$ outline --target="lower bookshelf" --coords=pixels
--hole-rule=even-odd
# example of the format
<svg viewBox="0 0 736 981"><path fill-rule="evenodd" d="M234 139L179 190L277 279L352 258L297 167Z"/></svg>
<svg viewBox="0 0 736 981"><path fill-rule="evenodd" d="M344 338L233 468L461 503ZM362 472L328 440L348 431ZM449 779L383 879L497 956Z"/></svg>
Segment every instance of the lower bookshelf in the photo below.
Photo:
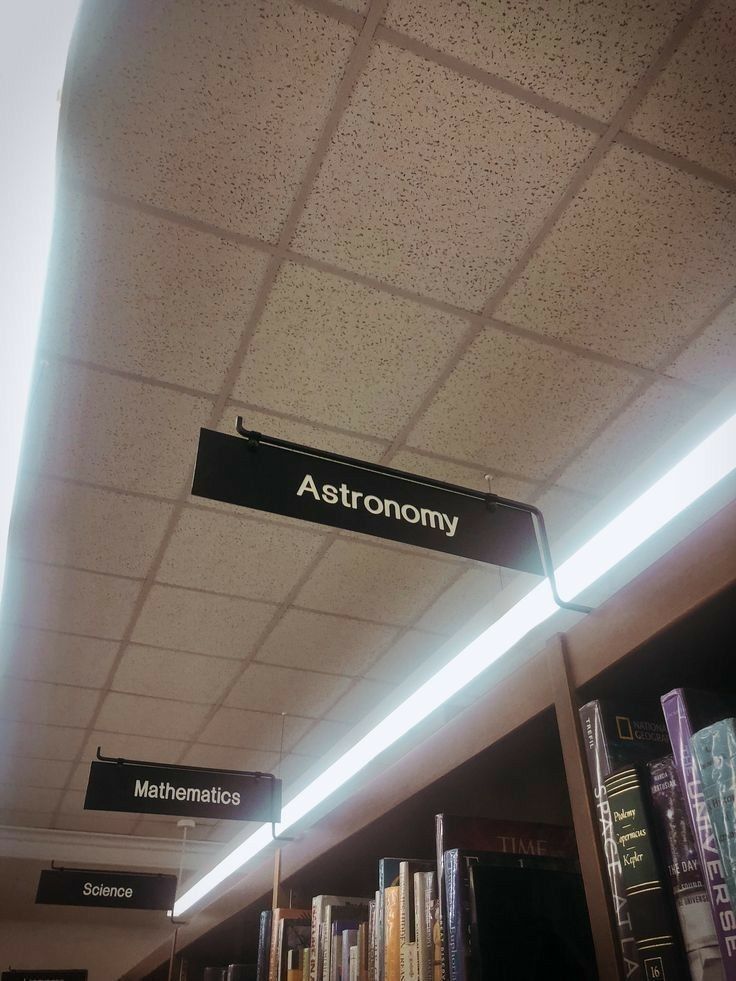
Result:
<svg viewBox="0 0 736 981"><path fill-rule="evenodd" d="M578 708L590 699L655 697L680 685L736 691L736 675L731 654L736 628L736 504L730 504L568 633L553 638L538 654L519 665L480 698L401 757L369 773L352 794L296 840L282 846L282 902L308 905L315 894L372 895L376 887L378 858L389 855L431 858L434 853L434 814L441 812L473 814L511 820L571 824L574 828L600 979L624 978L594 803L590 795ZM189 965L188 981L199 981L203 965L256 961L259 911L271 905L273 853L204 910L179 927L178 949ZM168 977L169 946L164 944L124 977L157 979Z"/></svg>

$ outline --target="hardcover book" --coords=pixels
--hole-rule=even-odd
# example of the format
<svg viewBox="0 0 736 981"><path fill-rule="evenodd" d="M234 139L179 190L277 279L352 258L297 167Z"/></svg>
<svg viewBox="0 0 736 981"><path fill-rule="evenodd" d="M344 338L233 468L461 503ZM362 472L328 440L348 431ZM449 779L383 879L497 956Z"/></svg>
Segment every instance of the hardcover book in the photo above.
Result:
<svg viewBox="0 0 736 981"><path fill-rule="evenodd" d="M678 784L673 756L669 755L649 763L650 792L655 828L667 869L689 966L692 981L723 981L724 974L713 918L704 883L703 873L682 795Z"/></svg>
<svg viewBox="0 0 736 981"><path fill-rule="evenodd" d="M720 855L705 801L702 785L691 748L691 739L694 733L720 719L733 714L736 697L690 689L675 689L662 697L662 704L673 753L679 785L689 818L704 875L706 889L713 914L726 981L736 981L736 916L727 891Z"/></svg>
<svg viewBox="0 0 736 981"><path fill-rule="evenodd" d="M287 960L285 952L292 938L291 933L292 928L301 927L306 938L306 943L293 942L293 946L309 945L309 936L308 932L311 915L311 911L307 910L287 908L277 908L272 911L270 955L269 962L269 981L286 981Z"/></svg>
<svg viewBox="0 0 736 981"><path fill-rule="evenodd" d="M361 905L353 904L327 907L322 927L325 939L324 950L325 963L324 968L325 981L337 981L341 968L340 960L341 954L341 938L344 930L357 930L360 922L367 922L368 914L368 900L363 900ZM338 952L336 961L334 955Z"/></svg>
<svg viewBox="0 0 736 981"><path fill-rule="evenodd" d="M400 906L399 912L400 934L401 981L418 981L418 966L416 940L414 877L416 872L433 872L436 867L435 860L402 860L399 865L399 884Z"/></svg>
<svg viewBox="0 0 736 981"><path fill-rule="evenodd" d="M664 981L688 981L689 975L674 907L666 878L667 874L657 848L647 797L648 771L642 764L615 769L606 779L605 784L621 865L623 883L627 896L632 927L644 977Z"/></svg>
<svg viewBox="0 0 736 981"><path fill-rule="evenodd" d="M417 968L419 981L433 981L433 909L436 898L436 871L431 871L414 873L415 918L417 953Z"/></svg>
<svg viewBox="0 0 736 981"><path fill-rule="evenodd" d="M269 971L272 910L268 909L260 912L256 977L256 981L268 981Z"/></svg>
<svg viewBox="0 0 736 981"><path fill-rule="evenodd" d="M399 905L400 901L398 885L386 887L383 891L384 935L383 939L384 957L383 961L385 981L400 981L400 942Z"/></svg>
<svg viewBox="0 0 736 981"><path fill-rule="evenodd" d="M574 858L577 854L574 832L569 828L552 825L499 820L480 817L437 814L435 820L437 859L438 924L442 952L441 965L443 978L449 978L449 951L445 936L446 908L446 891L444 887L444 852L456 848L515 854L542 855Z"/></svg>
<svg viewBox="0 0 736 981"><path fill-rule="evenodd" d="M597 981L598 975L582 881L578 873L538 868L505 867L476 864L470 866L472 939L477 955L479 981Z"/></svg>
<svg viewBox="0 0 736 981"><path fill-rule="evenodd" d="M310 981L317 981L323 977L324 965L324 940L322 925L326 915L327 908L331 906L363 906L367 901L360 897L350 897L330 895L320 895L313 898L311 908L311 937L309 959L309 973Z"/></svg>
<svg viewBox="0 0 736 981"><path fill-rule="evenodd" d="M733 908L736 902L736 812L734 808L734 796L736 792L736 718L725 718L695 733L691 741L691 747L700 775L706 805L714 832L721 860L726 886Z"/></svg>
<svg viewBox="0 0 736 981"><path fill-rule="evenodd" d="M496 868L535 868L556 871L573 871L574 860L544 856L529 856L496 852L471 852L460 849L451 849L444 853L444 874L447 915L445 936L447 940L450 981L479 981L478 952L474 947L472 925L471 868L480 865Z"/></svg>
<svg viewBox="0 0 736 981"><path fill-rule="evenodd" d="M613 910L619 939L625 978L644 981L632 928L626 892L604 782L605 778L618 766L648 761L662 755L669 749L667 733L661 709L656 701L619 703L606 700L595 700L581 707L579 711L582 726L587 766L596 809L611 893Z"/></svg>

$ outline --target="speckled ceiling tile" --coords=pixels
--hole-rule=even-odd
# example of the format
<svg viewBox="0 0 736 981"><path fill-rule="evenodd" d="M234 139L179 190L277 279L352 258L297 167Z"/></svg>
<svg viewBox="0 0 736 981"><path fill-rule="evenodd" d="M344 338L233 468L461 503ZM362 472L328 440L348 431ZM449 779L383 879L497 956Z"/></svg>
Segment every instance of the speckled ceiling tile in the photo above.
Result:
<svg viewBox="0 0 736 981"><path fill-rule="evenodd" d="M12 533L9 548L11 554L34 560L141 578L145 577L164 533L172 508L168 503L134 497L105 489L78 485L51 478L45 481L42 494L21 493L14 508Z"/></svg>
<svg viewBox="0 0 736 981"><path fill-rule="evenodd" d="M210 402L156 386L69 364L49 362L42 370L31 407L38 422L34 437L26 443L24 466L58 476L75 478L108 486L172 497L178 494L193 467L199 430L205 423L211 407Z"/></svg>
<svg viewBox="0 0 736 981"><path fill-rule="evenodd" d="M128 0L123 5L90 5L85 31L88 41L74 62L67 95L69 111L63 139L65 169L77 177L222 226L275 241L283 223L336 92L356 36L353 28L288 0L262 0L245 3L205 0L161 5L142 0Z"/></svg>
<svg viewBox="0 0 736 981"><path fill-rule="evenodd" d="M729 305L687 348L667 369L667 373L715 391L719 390L736 379L736 302Z"/></svg>
<svg viewBox="0 0 736 981"><path fill-rule="evenodd" d="M514 0L391 0L385 20L391 26L435 48L451 54L560 103L601 118L610 117L645 70L688 5L687 0L570 0L536 0L522 3Z"/></svg>
<svg viewBox="0 0 736 981"><path fill-rule="evenodd" d="M732 0L722 0L709 5L691 32L675 53L666 68L629 124L626 129L660 146L736 179L736 8Z"/></svg>
<svg viewBox="0 0 736 981"><path fill-rule="evenodd" d="M521 474L537 480L544 479L624 400L639 379L624 369L597 363L569 353L540 346L530 340L508 336L489 328L476 339L406 440L411 447L427 449Z"/></svg>
<svg viewBox="0 0 736 981"><path fill-rule="evenodd" d="M427 456L412 450L403 449L392 457L390 464L393 467L484 492L488 490L488 483L484 477L488 470L482 466L474 467L452 461L448 461ZM535 484L522 480L501 476L491 478L491 491L501 496L524 501L531 500L537 488Z"/></svg>
<svg viewBox="0 0 736 981"><path fill-rule="evenodd" d="M366 14L370 5L370 0L333 0L337 5L357 13Z"/></svg>
<svg viewBox="0 0 736 981"><path fill-rule="evenodd" d="M457 569L454 565L427 557L425 553L409 554L354 540L347 541L338 539L330 547L295 598L295 605L335 614L371 620L388 624L405 625L418 615L454 578Z"/></svg>
<svg viewBox="0 0 736 981"><path fill-rule="evenodd" d="M270 522L249 520L243 517L211 511L185 508L162 560L158 575L159 581L165 584L207 590L257 600L281 603L317 554L324 540L316 525L304 523L301 532L290 526L282 527Z"/></svg>
<svg viewBox="0 0 736 981"><path fill-rule="evenodd" d="M29 562L14 561L9 564L2 611L3 620L9 623L55 631L73 633L106 639L121 639L130 619L141 587L140 581Z"/></svg>
<svg viewBox="0 0 736 981"><path fill-rule="evenodd" d="M658 382L649 387L635 402L611 423L595 440L559 477L559 484L603 497L636 468L659 446L675 434L705 404L705 395L664 382Z"/></svg>
<svg viewBox="0 0 736 981"><path fill-rule="evenodd" d="M62 198L50 265L57 271L51 283L41 344L46 348L98 364L214 393L218 391L250 314L268 259L266 254L173 223L159 220L133 209L74 194Z"/></svg>
<svg viewBox="0 0 736 981"><path fill-rule="evenodd" d="M667 357L732 287L736 256L736 196L634 151L616 145L583 188L532 259L497 311L500 318L639 365L654 367Z"/></svg>
<svg viewBox="0 0 736 981"><path fill-rule="evenodd" d="M591 145L592 135L540 110L501 95L479 83L385 43L378 43L373 49L323 163L292 245L296 250L428 295L478 309L504 276Z"/></svg>
<svg viewBox="0 0 736 981"><path fill-rule="evenodd" d="M234 392L234 397L272 409L297 414L309 419L391 439L418 404L467 328L467 322L407 301L299 265L287 264L282 268L252 342Z"/></svg>

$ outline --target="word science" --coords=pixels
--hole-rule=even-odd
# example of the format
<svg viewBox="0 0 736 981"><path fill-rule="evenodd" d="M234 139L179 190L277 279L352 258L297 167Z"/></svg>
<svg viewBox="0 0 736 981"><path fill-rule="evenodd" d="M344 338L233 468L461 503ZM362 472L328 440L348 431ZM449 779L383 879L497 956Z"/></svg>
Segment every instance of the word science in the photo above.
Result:
<svg viewBox="0 0 736 981"><path fill-rule="evenodd" d="M240 437L201 428L192 488L192 495L340 529L540 575L544 574L532 515L526 505L491 496L482 491L439 482L423 476L400 471L246 431L238 421Z"/></svg>

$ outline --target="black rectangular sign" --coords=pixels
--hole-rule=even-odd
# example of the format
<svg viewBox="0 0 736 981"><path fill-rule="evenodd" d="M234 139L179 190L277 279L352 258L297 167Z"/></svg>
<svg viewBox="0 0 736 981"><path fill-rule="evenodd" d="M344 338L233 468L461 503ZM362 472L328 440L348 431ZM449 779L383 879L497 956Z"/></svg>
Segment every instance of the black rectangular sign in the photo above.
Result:
<svg viewBox="0 0 736 981"><path fill-rule="evenodd" d="M55 970L45 969L41 970L25 969L3 971L0 977L0 981L87 981L88 973L86 969L77 969Z"/></svg>
<svg viewBox="0 0 736 981"><path fill-rule="evenodd" d="M65 869L42 870L37 889L36 904L159 910L171 910L175 902L177 879L175 875L165 875L108 871L92 871Z"/></svg>
<svg viewBox="0 0 736 981"><path fill-rule="evenodd" d="M335 527L533 573L543 574L532 516L528 511L500 503L490 509L483 493L467 489L438 486L417 475L394 473L330 454L322 457L320 451L276 445L265 440L254 445L242 437L201 429L192 491L194 495Z"/></svg>
<svg viewBox="0 0 736 981"><path fill-rule="evenodd" d="M151 765L143 763L92 761L84 807L88 809L247 821L279 821L281 816L281 781L271 775L178 766Z"/></svg>

